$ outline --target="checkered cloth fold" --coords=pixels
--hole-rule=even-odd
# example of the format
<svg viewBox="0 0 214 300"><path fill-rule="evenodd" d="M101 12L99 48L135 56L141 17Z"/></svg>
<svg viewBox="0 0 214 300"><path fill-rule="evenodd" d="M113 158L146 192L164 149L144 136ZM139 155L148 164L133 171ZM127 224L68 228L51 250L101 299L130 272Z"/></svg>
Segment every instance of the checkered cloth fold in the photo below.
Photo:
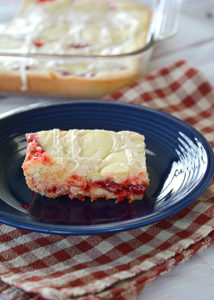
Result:
<svg viewBox="0 0 214 300"><path fill-rule="evenodd" d="M154 224L140 228L118 233L89 236L66 236L43 234L15 228L1 224L0 229L0 293L10 299L22 300L33 299L61 299L96 300L101 299L134 300L143 287L161 275L192 256L200 250L214 243L214 183L212 182L205 192L191 205L178 213ZM120 101L144 105L167 112L191 124L203 134L214 148L214 93L212 87L200 72L183 61L179 61L153 72L137 82L105 98L114 101Z"/></svg>

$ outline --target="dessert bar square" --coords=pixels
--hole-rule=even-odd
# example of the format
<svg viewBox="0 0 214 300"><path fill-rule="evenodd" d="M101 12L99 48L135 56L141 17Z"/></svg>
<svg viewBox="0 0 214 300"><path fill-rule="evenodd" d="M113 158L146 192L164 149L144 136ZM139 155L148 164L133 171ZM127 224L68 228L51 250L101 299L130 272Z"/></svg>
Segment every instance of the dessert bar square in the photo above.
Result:
<svg viewBox="0 0 214 300"><path fill-rule="evenodd" d="M25 159L23 165L24 174L28 185L30 189L42 195L53 198L63 195L69 195L70 198L78 198L83 200L86 197L90 197L92 201L99 198L114 199L118 202L128 199L130 201L142 199L149 181L146 165L145 146L145 140L143 135L130 131L121 131L117 132L104 130L79 130L75 129L64 131L57 129L26 134L28 144Z"/></svg>

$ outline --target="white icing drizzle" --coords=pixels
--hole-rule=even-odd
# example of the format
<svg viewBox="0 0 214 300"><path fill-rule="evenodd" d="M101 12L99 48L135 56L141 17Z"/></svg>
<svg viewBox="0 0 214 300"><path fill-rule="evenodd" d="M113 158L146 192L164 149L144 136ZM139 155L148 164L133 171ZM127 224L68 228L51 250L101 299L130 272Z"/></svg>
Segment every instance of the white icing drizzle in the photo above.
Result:
<svg viewBox="0 0 214 300"><path fill-rule="evenodd" d="M63 151L61 143L60 134L60 130L58 129L54 129L53 132L53 146L56 151L56 155L59 161L62 163L64 162L64 158L66 158L66 156L64 155L62 155Z"/></svg>
<svg viewBox="0 0 214 300"><path fill-rule="evenodd" d="M78 131L76 130L71 130L70 133L71 133L70 136L70 140L72 152L73 157L75 158L79 156L80 156L81 149L79 145L77 137L78 133Z"/></svg>
<svg viewBox="0 0 214 300"><path fill-rule="evenodd" d="M131 164L133 157L132 151L129 150L131 149L125 149L125 152L128 160L128 164Z"/></svg>
<svg viewBox="0 0 214 300"><path fill-rule="evenodd" d="M27 83L26 67L26 60L21 60L20 65L20 75L22 84L21 87L21 91L27 91L28 88Z"/></svg>
<svg viewBox="0 0 214 300"><path fill-rule="evenodd" d="M20 64L20 75L22 84L21 89L21 91L26 91L28 90L27 79L27 72L26 70L29 59L21 59ZM24 54L26 54L30 52L30 49L32 41L32 36L29 34L27 34L26 37L26 41L27 42L23 43L22 52Z"/></svg>

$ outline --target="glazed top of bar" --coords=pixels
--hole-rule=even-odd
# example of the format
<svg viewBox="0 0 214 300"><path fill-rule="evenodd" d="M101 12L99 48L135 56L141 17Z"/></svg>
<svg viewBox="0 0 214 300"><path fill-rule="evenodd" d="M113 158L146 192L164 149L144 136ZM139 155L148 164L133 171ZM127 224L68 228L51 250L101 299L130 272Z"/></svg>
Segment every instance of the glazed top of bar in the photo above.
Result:
<svg viewBox="0 0 214 300"><path fill-rule="evenodd" d="M111 178L116 182L121 182L129 178L131 183L138 183L147 182L148 178L146 166L145 147L144 136L135 132L127 131L122 131L118 132L102 130L76 130L62 131L58 129L53 129L53 130L37 132L36 136L38 141L54 162L61 164L67 168L74 171L77 175L86 177L87 179L98 180L105 178Z"/></svg>

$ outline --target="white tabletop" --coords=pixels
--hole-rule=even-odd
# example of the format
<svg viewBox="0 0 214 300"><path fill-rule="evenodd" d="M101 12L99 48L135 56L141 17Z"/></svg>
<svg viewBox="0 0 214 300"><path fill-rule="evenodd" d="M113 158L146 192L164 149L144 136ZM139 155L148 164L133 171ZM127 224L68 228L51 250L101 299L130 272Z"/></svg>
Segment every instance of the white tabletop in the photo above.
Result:
<svg viewBox="0 0 214 300"><path fill-rule="evenodd" d="M177 36L157 46L153 54L152 61L150 68L152 70L165 65L179 59L185 59L195 67L201 70L210 82L214 85L214 0L183 0L179 30ZM145 288L140 294L137 300L152 300L156 299L161 300L188 300L192 299L197 300L209 300L214 299L214 246L211 247L199 253L185 263L179 265L171 271L160 277Z"/></svg>
<svg viewBox="0 0 214 300"><path fill-rule="evenodd" d="M175 37L156 46L149 69L153 70L179 59L185 59L194 66L202 71L211 83L214 85L214 0L183 0L180 24L178 33ZM137 300L152 300L156 299L161 300L188 300L192 299L197 300L209 300L214 299L214 247L211 247L199 253L185 263L181 264L172 270L150 284L141 292ZM30 104L36 100L30 102L25 100L19 100L13 99L9 100L0 99L1 112L23 105ZM0 296L0 300L5 299ZM35 101L39 102L40 100Z"/></svg>

